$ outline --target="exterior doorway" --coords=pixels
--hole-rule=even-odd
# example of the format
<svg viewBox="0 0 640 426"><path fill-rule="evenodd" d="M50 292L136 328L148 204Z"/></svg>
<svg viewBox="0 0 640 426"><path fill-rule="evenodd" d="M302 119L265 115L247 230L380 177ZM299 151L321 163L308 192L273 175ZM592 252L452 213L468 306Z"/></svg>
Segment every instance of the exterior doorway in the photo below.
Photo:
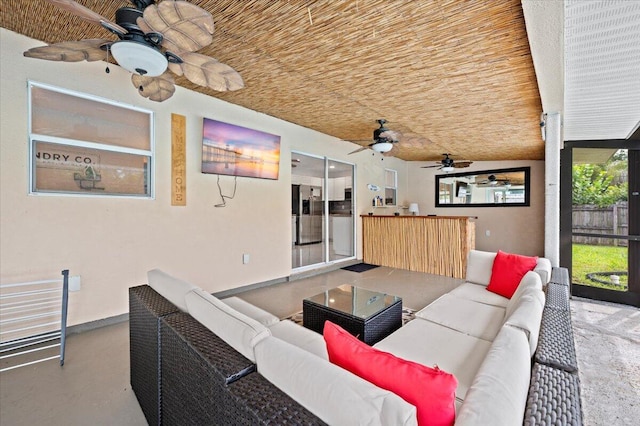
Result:
<svg viewBox="0 0 640 426"><path fill-rule="evenodd" d="M587 142L566 142L561 154L561 227L560 264L569 268L573 294L587 298L640 306L640 141L591 141Z"/></svg>

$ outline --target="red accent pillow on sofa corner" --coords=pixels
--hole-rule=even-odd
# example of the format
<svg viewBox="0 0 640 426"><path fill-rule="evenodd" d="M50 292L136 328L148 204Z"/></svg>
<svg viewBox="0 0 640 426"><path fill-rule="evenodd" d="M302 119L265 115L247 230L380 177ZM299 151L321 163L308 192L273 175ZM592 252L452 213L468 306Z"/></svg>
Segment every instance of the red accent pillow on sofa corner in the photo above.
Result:
<svg viewBox="0 0 640 426"><path fill-rule="evenodd" d="M330 362L335 364L380 387L396 394L417 408L417 418L419 426L432 425L453 425L455 418L455 392L457 385L457 380L453 375L436 368L432 368L413 362L399 358L389 353L375 349L357 339L336 324L326 321L324 327L323 333L326 344Z"/></svg>
<svg viewBox="0 0 640 426"><path fill-rule="evenodd" d="M536 266L538 258L507 253L498 251L493 264L491 277L488 285L487 290L495 293L510 299L515 292L523 276L528 272L533 270Z"/></svg>

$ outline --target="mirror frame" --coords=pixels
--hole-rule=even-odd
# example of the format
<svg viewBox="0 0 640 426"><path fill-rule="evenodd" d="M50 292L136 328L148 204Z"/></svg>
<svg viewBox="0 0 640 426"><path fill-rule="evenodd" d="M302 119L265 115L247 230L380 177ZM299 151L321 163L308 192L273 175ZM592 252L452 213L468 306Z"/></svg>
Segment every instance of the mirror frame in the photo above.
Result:
<svg viewBox="0 0 640 426"><path fill-rule="evenodd" d="M452 208L479 207L526 207L530 206L530 167L518 167L516 168L511 168L487 170L480 170L471 172L453 173L435 176L435 207ZM524 183L525 197L523 202L507 203L482 203L460 204L446 204L440 203L440 195L439 191L441 179L478 175L509 173L513 173L514 172L524 172Z"/></svg>

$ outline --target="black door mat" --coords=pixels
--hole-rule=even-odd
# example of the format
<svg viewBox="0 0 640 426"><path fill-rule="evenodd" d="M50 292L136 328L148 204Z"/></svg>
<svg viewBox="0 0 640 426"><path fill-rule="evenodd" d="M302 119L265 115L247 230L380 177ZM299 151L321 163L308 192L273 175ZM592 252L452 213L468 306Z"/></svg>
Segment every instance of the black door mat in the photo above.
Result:
<svg viewBox="0 0 640 426"><path fill-rule="evenodd" d="M365 263L359 263L361 264L357 264L341 268L341 269L360 273L360 272L364 272L378 267L378 265L374 265Z"/></svg>

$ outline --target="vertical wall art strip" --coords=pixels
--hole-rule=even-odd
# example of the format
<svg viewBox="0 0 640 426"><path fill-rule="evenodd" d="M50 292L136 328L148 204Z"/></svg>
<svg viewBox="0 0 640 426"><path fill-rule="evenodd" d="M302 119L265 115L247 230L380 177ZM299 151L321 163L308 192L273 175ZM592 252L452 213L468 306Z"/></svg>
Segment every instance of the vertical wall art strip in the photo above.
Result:
<svg viewBox="0 0 640 426"><path fill-rule="evenodd" d="M171 163L172 167L171 174L171 205L176 206L186 206L186 117L184 116L172 113L172 124Z"/></svg>

